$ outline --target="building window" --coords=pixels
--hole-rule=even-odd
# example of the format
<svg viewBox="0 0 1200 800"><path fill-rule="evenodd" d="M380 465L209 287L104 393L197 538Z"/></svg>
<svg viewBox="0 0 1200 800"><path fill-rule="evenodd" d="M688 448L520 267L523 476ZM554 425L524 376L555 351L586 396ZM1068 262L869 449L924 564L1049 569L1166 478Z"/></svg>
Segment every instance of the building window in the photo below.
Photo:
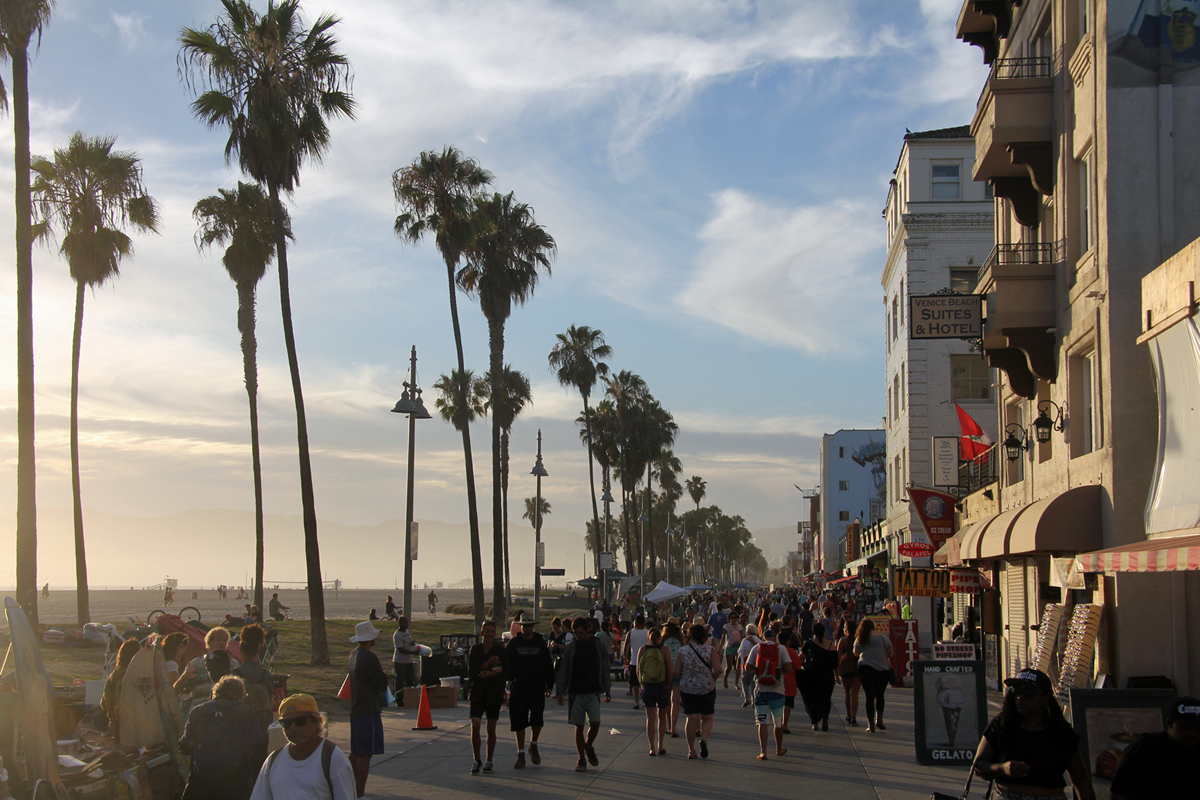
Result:
<svg viewBox="0 0 1200 800"><path fill-rule="evenodd" d="M991 373L986 361L980 356L972 354L950 355L952 400L992 400Z"/></svg>
<svg viewBox="0 0 1200 800"><path fill-rule="evenodd" d="M839 447L839 458L844 459L845 457L845 447Z"/></svg>
<svg viewBox="0 0 1200 800"><path fill-rule="evenodd" d="M904 364L901 364L899 376L900 380L900 402L901 410L904 410L905 406L906 391L905 388L905 369Z"/></svg>
<svg viewBox="0 0 1200 800"><path fill-rule="evenodd" d="M978 277L978 270L972 266L968 268L951 268L949 271L950 276L949 287L951 291L957 292L963 294L970 294L974 292Z"/></svg>
<svg viewBox="0 0 1200 800"><path fill-rule="evenodd" d="M901 406L900 393L899 377L897 374L893 379L893 414L895 419L899 419Z"/></svg>
<svg viewBox="0 0 1200 800"><path fill-rule="evenodd" d="M899 313L898 298L893 298L891 315L892 321L892 340L894 341L898 338L899 324Z"/></svg>
<svg viewBox="0 0 1200 800"><path fill-rule="evenodd" d="M958 200L960 196L960 166L956 164L932 164L932 200Z"/></svg>
<svg viewBox="0 0 1200 800"><path fill-rule="evenodd" d="M849 511L839 511L839 521L844 522L849 522L850 517L849 516Z"/></svg>
<svg viewBox="0 0 1200 800"><path fill-rule="evenodd" d="M1098 403L1096 384L1096 351L1092 349L1069 358L1069 375L1072 413L1070 417L1071 439L1071 456L1076 457L1092 452L1100 446L1100 427L1097 420Z"/></svg>
<svg viewBox="0 0 1200 800"><path fill-rule="evenodd" d="M838 487L839 491L849 491L849 481L843 480L839 482Z"/></svg>
<svg viewBox="0 0 1200 800"><path fill-rule="evenodd" d="M1080 228L1079 232L1080 242L1080 255L1084 254L1091 250L1094 243L1093 232L1093 196L1089 155L1078 161L1078 210Z"/></svg>
<svg viewBox="0 0 1200 800"><path fill-rule="evenodd" d="M893 394L891 386L887 387L887 404L885 408L886 415L890 421L894 421L895 417L893 413Z"/></svg>

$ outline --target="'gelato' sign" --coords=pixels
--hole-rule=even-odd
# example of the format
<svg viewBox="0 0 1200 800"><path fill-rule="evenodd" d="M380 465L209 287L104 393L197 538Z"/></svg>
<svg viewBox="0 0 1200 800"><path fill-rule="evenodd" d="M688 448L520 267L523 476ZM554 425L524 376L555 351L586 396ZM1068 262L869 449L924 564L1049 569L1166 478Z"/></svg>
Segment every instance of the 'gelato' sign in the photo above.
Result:
<svg viewBox="0 0 1200 800"><path fill-rule="evenodd" d="M983 336L981 295L945 295L910 296L910 339L930 339L953 338L975 339Z"/></svg>

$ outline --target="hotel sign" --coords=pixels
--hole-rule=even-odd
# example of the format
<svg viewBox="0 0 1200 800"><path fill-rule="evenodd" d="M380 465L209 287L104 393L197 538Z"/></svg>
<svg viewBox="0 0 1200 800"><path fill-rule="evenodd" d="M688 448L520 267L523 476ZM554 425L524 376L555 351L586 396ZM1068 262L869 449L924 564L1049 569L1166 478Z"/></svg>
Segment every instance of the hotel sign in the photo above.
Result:
<svg viewBox="0 0 1200 800"><path fill-rule="evenodd" d="M937 295L909 296L910 308L910 338L916 340L954 338L970 339L983 338L982 295L935 294Z"/></svg>

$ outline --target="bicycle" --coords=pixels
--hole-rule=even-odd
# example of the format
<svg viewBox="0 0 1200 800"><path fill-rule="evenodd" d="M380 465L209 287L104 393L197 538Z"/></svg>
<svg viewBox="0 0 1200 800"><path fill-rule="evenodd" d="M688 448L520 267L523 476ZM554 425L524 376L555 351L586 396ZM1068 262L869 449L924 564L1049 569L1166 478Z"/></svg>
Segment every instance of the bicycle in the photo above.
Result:
<svg viewBox="0 0 1200 800"><path fill-rule="evenodd" d="M436 616L436 603L431 601L428 605L428 613L432 616Z"/></svg>

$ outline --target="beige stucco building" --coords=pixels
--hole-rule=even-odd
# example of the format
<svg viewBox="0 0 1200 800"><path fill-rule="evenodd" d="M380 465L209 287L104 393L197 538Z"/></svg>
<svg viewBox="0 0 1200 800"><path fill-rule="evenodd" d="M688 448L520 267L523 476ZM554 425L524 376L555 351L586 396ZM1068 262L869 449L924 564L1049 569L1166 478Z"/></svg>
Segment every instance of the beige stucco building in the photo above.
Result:
<svg viewBox="0 0 1200 800"><path fill-rule="evenodd" d="M1002 435L1016 458L1009 460L1002 447L992 455L997 481L964 499L959 531L940 558L985 569L994 583L979 609L989 646L992 677L1002 678L1034 660L1078 687L1105 673L1123 688L1131 677L1167 676L1179 692L1200 692L1200 640L1188 642L1185 632L1200 623L1200 581L1195 571L1158 575L1113 568L1114 559L1086 554L1110 548L1146 549L1148 518L1161 519L1150 535L1188 515L1151 514L1147 504L1160 465L1160 403L1149 345L1137 341L1147 328L1142 301L1143 279L1200 235L1200 150L1191 145L1200 121L1200 45L1196 40L1197 0L1140 3L1135 0L965 0L957 25L957 37L980 47L992 70L980 96L971 129L976 145L974 179L989 181L996 197L996 247L983 266L976 291L987 295L983 351L1001 374L997 403ZM1065 675L1071 657L1086 662Z"/></svg>

